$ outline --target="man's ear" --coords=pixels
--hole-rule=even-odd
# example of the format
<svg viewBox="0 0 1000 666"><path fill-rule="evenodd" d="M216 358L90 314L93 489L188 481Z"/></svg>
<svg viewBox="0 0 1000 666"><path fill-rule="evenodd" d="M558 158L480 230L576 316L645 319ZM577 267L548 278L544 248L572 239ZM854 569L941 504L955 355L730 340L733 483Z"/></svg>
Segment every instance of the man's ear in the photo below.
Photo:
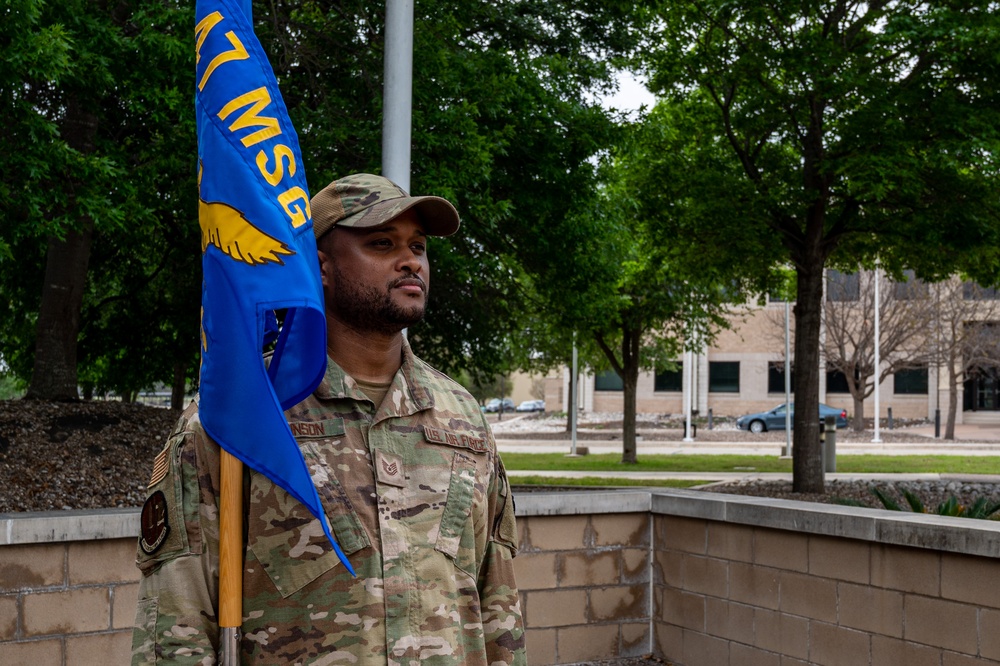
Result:
<svg viewBox="0 0 1000 666"><path fill-rule="evenodd" d="M321 283L325 291L332 286L333 278L333 267L331 258L327 253L322 250L317 250L321 279Z"/></svg>

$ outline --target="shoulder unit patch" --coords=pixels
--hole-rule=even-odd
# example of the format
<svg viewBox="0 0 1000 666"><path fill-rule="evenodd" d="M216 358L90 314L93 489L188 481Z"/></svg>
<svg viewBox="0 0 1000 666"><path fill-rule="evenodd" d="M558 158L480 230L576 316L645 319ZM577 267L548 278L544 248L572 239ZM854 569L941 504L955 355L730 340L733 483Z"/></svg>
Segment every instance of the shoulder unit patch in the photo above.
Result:
<svg viewBox="0 0 1000 666"><path fill-rule="evenodd" d="M150 495L146 500L141 511L141 527L140 546L144 552L150 555L156 552L163 544L170 530L168 519L167 503L164 493L158 490Z"/></svg>

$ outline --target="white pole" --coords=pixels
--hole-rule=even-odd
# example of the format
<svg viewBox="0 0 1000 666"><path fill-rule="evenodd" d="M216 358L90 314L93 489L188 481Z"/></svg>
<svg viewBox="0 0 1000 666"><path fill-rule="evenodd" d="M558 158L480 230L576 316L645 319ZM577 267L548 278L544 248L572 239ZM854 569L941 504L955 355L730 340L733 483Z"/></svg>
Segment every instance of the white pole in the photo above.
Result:
<svg viewBox="0 0 1000 666"><path fill-rule="evenodd" d="M572 363L570 380L571 384L570 390L569 413L571 428L571 455L577 455L577 406L579 398L578 371L578 353L574 335L574 340L572 350Z"/></svg>
<svg viewBox="0 0 1000 666"><path fill-rule="evenodd" d="M693 379L692 368L692 352L685 350L682 358L683 370L683 407L685 415L685 431L683 439L684 442L693 442L691 435L691 416Z"/></svg>
<svg viewBox="0 0 1000 666"><path fill-rule="evenodd" d="M784 375L785 389L785 422L786 440L785 447L782 453L782 457L787 457L791 456L792 448L791 439L791 374L790 351L790 305L786 298L785 305L785 371Z"/></svg>
<svg viewBox="0 0 1000 666"><path fill-rule="evenodd" d="M382 174L410 193L412 88L413 31L414 0L386 0L383 110Z"/></svg>
<svg viewBox="0 0 1000 666"><path fill-rule="evenodd" d="M871 443L880 443L881 441L879 434L880 396L879 384L880 372L880 271L878 259L876 260L875 275L874 306L874 406L874 435Z"/></svg>

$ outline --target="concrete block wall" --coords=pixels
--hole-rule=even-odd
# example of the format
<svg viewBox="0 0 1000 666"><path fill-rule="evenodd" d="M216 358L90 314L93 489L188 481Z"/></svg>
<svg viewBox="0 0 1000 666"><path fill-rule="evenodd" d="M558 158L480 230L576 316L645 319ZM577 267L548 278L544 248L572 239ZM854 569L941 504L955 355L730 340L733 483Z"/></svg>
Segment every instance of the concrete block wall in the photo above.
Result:
<svg viewBox="0 0 1000 666"><path fill-rule="evenodd" d="M993 522L955 519L946 524L937 518L876 511L803 509L788 529L777 529L783 519L771 519L771 526L697 516L655 515L653 522L654 639L657 653L679 666L797 666L961 666L1000 664L1000 552L1000 532ZM871 516L898 521L895 525L872 523ZM975 530L963 536L954 531L964 526ZM780 514L783 508L769 503Z"/></svg>
<svg viewBox="0 0 1000 666"><path fill-rule="evenodd" d="M677 666L925 666L1000 665L1000 523L679 490L648 491L527 493L517 497L521 549L515 561L531 665L540 666L654 653ZM0 515L0 664L127 664L138 581L133 562L138 510Z"/></svg>
<svg viewBox="0 0 1000 666"><path fill-rule="evenodd" d="M648 513L519 517L520 551L514 560L526 628L527 649L532 664L563 664L599 658L642 655L650 652L651 639L650 628L650 538L651 520Z"/></svg>
<svg viewBox="0 0 1000 666"><path fill-rule="evenodd" d="M133 537L108 540L10 545L0 548L0 663L6 666L25 665L97 664L128 663L131 646L131 628L135 615L139 573L134 564L136 542Z"/></svg>

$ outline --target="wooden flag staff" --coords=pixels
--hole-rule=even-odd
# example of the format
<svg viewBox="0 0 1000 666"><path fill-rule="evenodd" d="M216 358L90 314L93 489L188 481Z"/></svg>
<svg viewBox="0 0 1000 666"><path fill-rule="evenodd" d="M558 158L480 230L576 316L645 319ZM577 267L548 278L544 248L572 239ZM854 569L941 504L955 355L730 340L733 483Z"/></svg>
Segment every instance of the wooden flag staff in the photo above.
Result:
<svg viewBox="0 0 1000 666"><path fill-rule="evenodd" d="M243 520L242 462L227 451L220 449L220 499L219 590L220 666L235 666L239 664L240 642L239 630L242 623Z"/></svg>
<svg viewBox="0 0 1000 666"><path fill-rule="evenodd" d="M220 497L219 594L220 666L235 666L239 665L240 641L240 628L242 624L242 578L244 549L243 544L243 497L242 486L243 466L241 461L227 451L220 449ZM252 0L238 0L248 24L252 26Z"/></svg>

